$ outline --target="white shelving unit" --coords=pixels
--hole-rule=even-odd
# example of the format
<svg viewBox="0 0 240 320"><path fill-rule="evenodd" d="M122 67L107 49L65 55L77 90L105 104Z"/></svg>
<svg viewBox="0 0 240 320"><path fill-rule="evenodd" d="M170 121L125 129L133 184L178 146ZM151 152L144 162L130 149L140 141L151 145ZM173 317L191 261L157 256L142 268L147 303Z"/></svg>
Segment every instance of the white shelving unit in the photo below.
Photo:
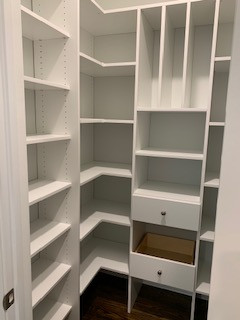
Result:
<svg viewBox="0 0 240 320"><path fill-rule="evenodd" d="M228 80L231 61L232 36L234 19L234 0L181 0L177 1L135 0L130 4L124 0L115 1L99 0L71 0L45 1L21 0L18 13L22 20L22 50L18 64L23 63L22 81L25 91L25 111L21 118L26 120L18 126L26 127L26 138L23 148L27 153L28 184L22 186L28 191L29 242L28 262L32 269L32 288L25 289L32 294L32 316L30 320L80 320L79 296L83 294L97 273L102 269L123 275L128 279L128 313L132 309L143 281L172 290L184 290L193 297L190 320L194 320L196 294L208 296L210 288L212 255L215 235L216 207L221 174L221 159L225 121ZM135 252L146 233L180 238L194 242L194 259L189 263Z"/></svg>

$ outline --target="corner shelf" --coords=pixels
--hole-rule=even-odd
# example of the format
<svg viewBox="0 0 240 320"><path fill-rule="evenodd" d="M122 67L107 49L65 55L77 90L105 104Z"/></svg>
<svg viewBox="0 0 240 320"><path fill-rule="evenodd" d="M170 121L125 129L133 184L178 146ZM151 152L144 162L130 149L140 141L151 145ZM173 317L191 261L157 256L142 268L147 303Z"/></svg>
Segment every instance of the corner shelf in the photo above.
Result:
<svg viewBox="0 0 240 320"><path fill-rule="evenodd" d="M43 200L71 187L71 183L70 182L66 182L47 180L34 180L30 182L29 183L29 204L30 206Z"/></svg>
<svg viewBox="0 0 240 320"><path fill-rule="evenodd" d="M103 119L87 118L81 118L80 121L81 124L95 124L93 123L100 124L105 124L103 123L112 124L134 124L134 120L128 120L112 119Z"/></svg>
<svg viewBox="0 0 240 320"><path fill-rule="evenodd" d="M210 290L210 281L211 269L211 265L208 261L200 260L199 263L199 278L197 282L196 293L201 294L207 296L209 296Z"/></svg>
<svg viewBox="0 0 240 320"><path fill-rule="evenodd" d="M206 174L204 186L206 187L219 188L220 181L219 177L219 173L215 172L206 172Z"/></svg>
<svg viewBox="0 0 240 320"><path fill-rule="evenodd" d="M121 225L130 227L130 205L123 203L116 202L96 199L91 201L82 207L81 212L81 217L82 221L80 224L80 240L82 240L96 228L100 223L104 222Z"/></svg>
<svg viewBox="0 0 240 320"><path fill-rule="evenodd" d="M72 307L69 305L54 301L46 298L41 304L42 305L37 306L34 311L33 318L35 320L65 320L71 311Z"/></svg>
<svg viewBox="0 0 240 320"><path fill-rule="evenodd" d="M176 150L163 150L155 148L153 148L149 147L151 148L146 148L139 150L135 151L137 156L156 157L168 158L179 159L198 160L203 160L203 154L200 152L187 151L187 150L183 152L184 151Z"/></svg>
<svg viewBox="0 0 240 320"><path fill-rule="evenodd" d="M32 264L32 307L35 308L49 293L69 272L72 266L65 264L51 261L46 259L41 258Z"/></svg>
<svg viewBox="0 0 240 320"><path fill-rule="evenodd" d="M135 190L134 195L138 195L142 196L153 197L168 199L177 200L185 202L194 203L200 204L200 189L198 186L188 185L184 185L180 184L172 183L161 182L148 180L138 188Z"/></svg>
<svg viewBox="0 0 240 320"><path fill-rule="evenodd" d="M80 184L81 186L103 175L122 177L130 178L132 177L131 170L131 165L127 164L116 163L98 162L90 162L90 163L83 165L81 169L80 178Z"/></svg>
<svg viewBox="0 0 240 320"><path fill-rule="evenodd" d="M71 138L71 136L66 134L59 135L57 134L43 134L39 135L28 135L26 139L26 141L27 145L36 144L51 142L61 141L70 140Z"/></svg>
<svg viewBox="0 0 240 320"><path fill-rule="evenodd" d="M24 77L24 85L25 89L34 90L70 90L70 87L67 85L56 83L51 81L38 79L33 77L25 76Z"/></svg>
<svg viewBox="0 0 240 320"><path fill-rule="evenodd" d="M91 238L86 245L89 248L82 248L83 254L83 261L80 266L81 271L80 278L80 293L81 295L101 268L106 270L116 272L122 274L128 275L129 273L128 259L129 253L129 247L128 245L101 239L99 238Z"/></svg>
<svg viewBox="0 0 240 320"><path fill-rule="evenodd" d="M71 225L69 224L52 221L37 219L39 220L36 220L30 224L30 235L31 233L30 242L31 240L30 246L31 258L40 252L57 239L68 231L71 227Z"/></svg>
<svg viewBox="0 0 240 320"><path fill-rule="evenodd" d="M132 76L135 74L135 70L136 62L127 62L109 63L105 63L91 57L84 53L80 52L80 65L81 73L86 74L93 77L117 76Z"/></svg>
<svg viewBox="0 0 240 320"><path fill-rule="evenodd" d="M30 10L22 5L21 6L22 28L23 37L25 37L31 40L43 40L61 38L68 38L70 37L68 33L64 30L45 19Z"/></svg>

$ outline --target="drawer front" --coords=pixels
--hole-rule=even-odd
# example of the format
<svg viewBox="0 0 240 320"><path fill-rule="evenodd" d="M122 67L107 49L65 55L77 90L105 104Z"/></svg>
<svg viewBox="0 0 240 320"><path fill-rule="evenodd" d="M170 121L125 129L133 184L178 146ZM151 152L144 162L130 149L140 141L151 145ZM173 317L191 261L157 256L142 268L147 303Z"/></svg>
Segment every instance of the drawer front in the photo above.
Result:
<svg viewBox="0 0 240 320"><path fill-rule="evenodd" d="M159 284L168 286L192 292L194 287L195 266L180 263L172 261L144 255L135 253L131 253L130 258L130 275L133 277L152 282Z"/></svg>
<svg viewBox="0 0 240 320"><path fill-rule="evenodd" d="M133 196L132 205L132 216L133 220L141 221L149 223L190 230L197 231L199 227L199 221L200 205L196 204L184 203L175 201L171 201L160 199L150 198L138 196Z"/></svg>

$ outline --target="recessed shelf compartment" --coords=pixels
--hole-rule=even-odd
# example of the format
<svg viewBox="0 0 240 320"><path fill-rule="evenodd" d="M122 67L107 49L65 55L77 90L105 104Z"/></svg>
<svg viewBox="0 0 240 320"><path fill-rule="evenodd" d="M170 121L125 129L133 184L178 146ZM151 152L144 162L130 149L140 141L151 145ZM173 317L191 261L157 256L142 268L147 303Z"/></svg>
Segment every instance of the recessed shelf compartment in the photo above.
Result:
<svg viewBox="0 0 240 320"><path fill-rule="evenodd" d="M63 135L57 134L37 134L35 135L27 135L26 141L27 145L44 143L60 141L70 140L71 138L71 136L66 134L61 134Z"/></svg>
<svg viewBox="0 0 240 320"><path fill-rule="evenodd" d="M22 28L22 30L23 36L29 39L34 40L43 40L61 38L69 38L69 33L45 19L22 5L21 6Z"/></svg>
<svg viewBox="0 0 240 320"><path fill-rule="evenodd" d="M151 112L147 113L142 113L138 114L137 139L137 147L136 154L142 156L154 157L173 158L179 159L202 160L203 158L203 147L205 127L205 121L206 119L205 114L189 113L184 114L180 113L174 114L174 116L170 113L154 113Z"/></svg>
<svg viewBox="0 0 240 320"><path fill-rule="evenodd" d="M176 159L153 158L147 157L138 157L136 161L136 173L138 177L135 187L134 195L159 198L200 204L200 187L201 165L200 161Z"/></svg>
<svg viewBox="0 0 240 320"><path fill-rule="evenodd" d="M215 60L215 72L229 72L230 64L231 61L231 57L229 56L227 57L216 57Z"/></svg>
<svg viewBox="0 0 240 320"><path fill-rule="evenodd" d="M46 298L46 299L35 308L33 312L33 319L36 320L65 320L70 313L72 308L72 306L58 302L51 300Z"/></svg>
<svg viewBox="0 0 240 320"><path fill-rule="evenodd" d="M29 182L29 205L32 205L50 197L58 193L71 187L71 183L69 182L58 181L44 180L35 180Z"/></svg>
<svg viewBox="0 0 240 320"><path fill-rule="evenodd" d="M30 247L31 257L33 257L44 249L57 239L68 231L71 227L71 225L69 224L53 221L38 219L37 219L30 224L30 235L31 233L30 242L31 240Z"/></svg>
<svg viewBox="0 0 240 320"><path fill-rule="evenodd" d="M80 294L82 294L97 273L101 268L106 270L115 272L120 274L129 275L129 266L128 262L129 252L129 228L121 226L116 226L103 223L99 226L92 236L92 234L82 242L80 253L81 254L80 277Z"/></svg>
<svg viewBox="0 0 240 320"><path fill-rule="evenodd" d="M81 73L88 75L92 77L96 77L117 76L133 76L135 73L135 67L136 63L134 62L123 62L107 63L101 62L85 54L80 52L80 59Z"/></svg>
<svg viewBox="0 0 240 320"><path fill-rule="evenodd" d="M198 273L196 292L203 295L209 296L210 290L210 281L211 275L212 261L212 257L213 247L212 243L206 242L202 242L200 246L200 247L199 268Z"/></svg>
<svg viewBox="0 0 240 320"><path fill-rule="evenodd" d="M57 83L51 81L39 79L28 76L24 76L24 83L25 89L34 90L70 90L70 88L68 85Z"/></svg>
<svg viewBox="0 0 240 320"><path fill-rule="evenodd" d="M206 172L205 181L204 185L206 186L204 187L219 188L220 181L219 177L219 173L217 172Z"/></svg>
<svg viewBox="0 0 240 320"><path fill-rule="evenodd" d="M50 292L69 272L72 267L69 265L52 261L46 259L40 258L32 264L32 307L35 308Z"/></svg>

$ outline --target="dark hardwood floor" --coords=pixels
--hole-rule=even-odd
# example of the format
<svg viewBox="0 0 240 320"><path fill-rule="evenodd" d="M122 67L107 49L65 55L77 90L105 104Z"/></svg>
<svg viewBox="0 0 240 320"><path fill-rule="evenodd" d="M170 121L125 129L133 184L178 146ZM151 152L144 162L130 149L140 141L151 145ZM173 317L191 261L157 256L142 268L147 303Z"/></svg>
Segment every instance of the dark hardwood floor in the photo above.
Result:
<svg viewBox="0 0 240 320"><path fill-rule="evenodd" d="M127 280L103 273L99 273L81 298L81 314L83 320L156 320L189 320L190 316L191 298L188 296L144 285L141 290L135 304L131 314L127 314ZM195 320L207 320L207 302L202 300L197 300Z"/></svg>

